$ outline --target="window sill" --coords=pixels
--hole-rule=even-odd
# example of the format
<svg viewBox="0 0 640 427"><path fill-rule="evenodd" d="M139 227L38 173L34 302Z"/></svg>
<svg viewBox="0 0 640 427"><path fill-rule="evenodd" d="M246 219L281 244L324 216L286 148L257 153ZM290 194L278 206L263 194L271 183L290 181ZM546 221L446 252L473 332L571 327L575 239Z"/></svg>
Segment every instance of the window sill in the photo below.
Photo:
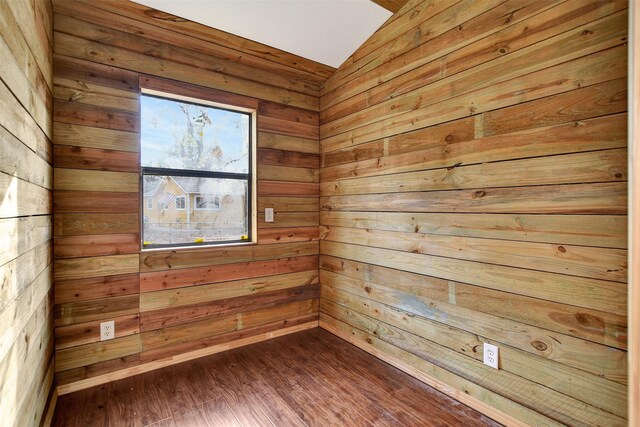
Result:
<svg viewBox="0 0 640 427"><path fill-rule="evenodd" d="M244 246L248 246L257 245L257 242L249 241L247 242L238 242L228 243L212 244L200 245L171 247L141 248L140 253L164 252L169 251L196 250L206 250L226 248Z"/></svg>

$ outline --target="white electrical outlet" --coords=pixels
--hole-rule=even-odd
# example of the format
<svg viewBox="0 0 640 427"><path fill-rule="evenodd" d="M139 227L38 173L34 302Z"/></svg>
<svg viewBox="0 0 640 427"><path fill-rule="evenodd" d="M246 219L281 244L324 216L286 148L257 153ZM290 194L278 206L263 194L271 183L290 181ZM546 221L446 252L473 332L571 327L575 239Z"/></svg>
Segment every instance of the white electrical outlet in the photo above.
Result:
<svg viewBox="0 0 640 427"><path fill-rule="evenodd" d="M272 208L265 208L265 222L274 222L274 209Z"/></svg>
<svg viewBox="0 0 640 427"><path fill-rule="evenodd" d="M109 321L100 323L100 339L101 341L113 339L115 338L115 324L113 320Z"/></svg>
<svg viewBox="0 0 640 427"><path fill-rule="evenodd" d="M484 364L496 369L498 369L499 351L498 347L484 342L483 349L484 347Z"/></svg>

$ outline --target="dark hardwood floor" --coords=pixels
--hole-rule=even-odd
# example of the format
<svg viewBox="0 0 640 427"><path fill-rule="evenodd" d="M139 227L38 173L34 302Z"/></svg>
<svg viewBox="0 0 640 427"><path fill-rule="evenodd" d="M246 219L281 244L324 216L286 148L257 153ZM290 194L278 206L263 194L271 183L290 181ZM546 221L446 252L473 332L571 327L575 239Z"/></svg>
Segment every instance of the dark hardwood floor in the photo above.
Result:
<svg viewBox="0 0 640 427"><path fill-rule="evenodd" d="M59 397L54 426L287 426L322 425L359 426L469 426L499 425L488 418L323 330L317 328L177 365Z"/></svg>

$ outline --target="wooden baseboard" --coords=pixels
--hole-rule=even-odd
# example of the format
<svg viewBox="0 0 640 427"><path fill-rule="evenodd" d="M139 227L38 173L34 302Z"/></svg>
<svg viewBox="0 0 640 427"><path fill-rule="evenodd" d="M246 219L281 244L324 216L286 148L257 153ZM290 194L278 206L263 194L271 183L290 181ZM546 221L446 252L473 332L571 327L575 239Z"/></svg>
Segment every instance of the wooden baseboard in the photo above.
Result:
<svg viewBox="0 0 640 427"><path fill-rule="evenodd" d="M50 395L47 404L44 415L41 421L41 427L51 427L52 424L58 397L58 393L56 388L52 387Z"/></svg>
<svg viewBox="0 0 640 427"><path fill-rule="evenodd" d="M169 357L109 373L71 383L57 386L56 390L58 395L63 395L88 388L125 378L168 366L237 348L301 331L318 327L319 325L318 321L313 321L302 324L241 339L227 343L217 345Z"/></svg>
<svg viewBox="0 0 640 427"><path fill-rule="evenodd" d="M498 422L506 426L525 427L528 425L520 421L475 398L460 391L439 380L433 378L408 364L397 359L387 354L364 342L355 339L350 335L336 329L324 322L320 320L319 327L345 340L370 354L399 369L426 384L462 403L476 410Z"/></svg>

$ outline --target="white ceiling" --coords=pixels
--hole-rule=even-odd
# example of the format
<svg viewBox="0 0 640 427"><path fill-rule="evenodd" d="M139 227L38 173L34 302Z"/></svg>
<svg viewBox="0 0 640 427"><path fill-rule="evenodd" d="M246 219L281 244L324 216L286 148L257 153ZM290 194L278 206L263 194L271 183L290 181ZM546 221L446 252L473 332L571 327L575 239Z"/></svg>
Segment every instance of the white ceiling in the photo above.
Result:
<svg viewBox="0 0 640 427"><path fill-rule="evenodd" d="M391 16L392 13L369 0L133 0L138 3L252 40L337 68L371 35Z"/></svg>

